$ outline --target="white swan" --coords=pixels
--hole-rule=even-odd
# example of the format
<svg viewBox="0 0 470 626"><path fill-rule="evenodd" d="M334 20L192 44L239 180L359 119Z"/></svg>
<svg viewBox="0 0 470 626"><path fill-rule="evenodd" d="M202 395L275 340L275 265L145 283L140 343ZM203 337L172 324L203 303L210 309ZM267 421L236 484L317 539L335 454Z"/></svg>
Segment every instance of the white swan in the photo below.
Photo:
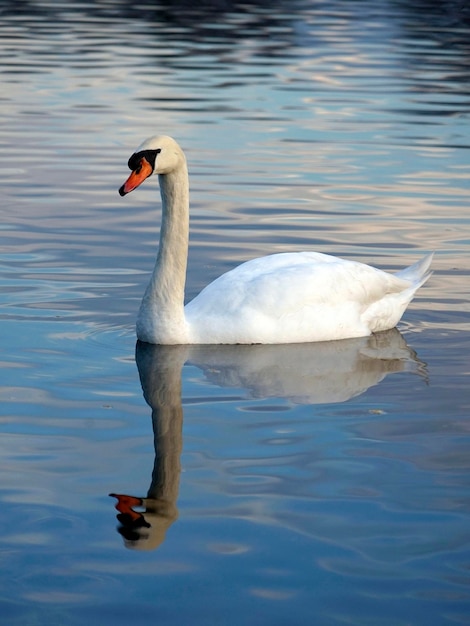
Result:
<svg viewBox="0 0 470 626"><path fill-rule="evenodd" d="M189 230L189 182L185 155L175 140L166 136L155 136L146 140L129 159L128 165L132 172L119 191L121 196L133 190L152 174L158 174L162 201L162 217L159 250L154 270L140 307L137 320L137 336L142 341L155 344L268 344L313 342L365 336L392 328L397 324L416 291L429 278L432 253L414 265L392 275L364 264L314 252L280 253L251 260L222 275L202 290L200 294L184 307L184 300Z"/></svg>

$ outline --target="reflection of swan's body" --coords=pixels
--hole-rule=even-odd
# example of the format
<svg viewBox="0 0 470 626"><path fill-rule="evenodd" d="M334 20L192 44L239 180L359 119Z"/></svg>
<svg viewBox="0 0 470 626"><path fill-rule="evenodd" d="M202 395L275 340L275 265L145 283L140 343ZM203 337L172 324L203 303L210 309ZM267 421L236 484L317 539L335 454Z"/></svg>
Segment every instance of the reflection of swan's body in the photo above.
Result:
<svg viewBox="0 0 470 626"><path fill-rule="evenodd" d="M395 327L416 291L428 278L432 254L418 263L393 275L363 264L313 252L275 254L249 261L224 274L208 286L184 308L184 291L188 246L189 218L189 195L188 174L184 153L175 141L168 137L152 137L143 143L129 160L131 174L120 190L121 196L131 191L152 174L159 174L162 202L162 221L159 252L152 278L142 301L137 322L137 336L143 341L158 344L271 344L322 341L365 336Z"/></svg>
<svg viewBox="0 0 470 626"><path fill-rule="evenodd" d="M204 371L209 381L220 386L247 388L254 398L279 397L288 398L298 404L314 404L343 402L362 393L385 378L386 374L403 371L416 366L416 357L396 328L366 337L330 342L303 344L241 346L190 346L188 353L189 361Z"/></svg>
<svg viewBox="0 0 470 626"><path fill-rule="evenodd" d="M183 412L181 396L181 370L186 361L200 368L210 382L220 386L246 388L253 397L284 397L299 403L315 403L342 402L363 392L383 379L387 374L416 367L417 359L397 330L393 329L370 337L339 341L298 345L262 346L166 346L137 342L136 358L145 399L151 407L155 449L155 460L151 483L146 498L114 494L118 499L117 507L121 524L120 530L128 548L148 550L156 548L164 539L167 528L178 518L176 504L179 486Z"/></svg>

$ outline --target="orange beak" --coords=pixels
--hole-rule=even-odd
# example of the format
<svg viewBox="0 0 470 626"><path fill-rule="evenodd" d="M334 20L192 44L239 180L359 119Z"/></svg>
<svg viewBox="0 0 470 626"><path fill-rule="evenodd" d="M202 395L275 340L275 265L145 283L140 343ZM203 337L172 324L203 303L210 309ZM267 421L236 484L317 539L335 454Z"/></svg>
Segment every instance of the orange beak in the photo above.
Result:
<svg viewBox="0 0 470 626"><path fill-rule="evenodd" d="M119 190L119 194L122 196L132 191L136 188L148 177L152 174L152 167L147 160L143 157L140 161L139 165L130 175L126 181Z"/></svg>

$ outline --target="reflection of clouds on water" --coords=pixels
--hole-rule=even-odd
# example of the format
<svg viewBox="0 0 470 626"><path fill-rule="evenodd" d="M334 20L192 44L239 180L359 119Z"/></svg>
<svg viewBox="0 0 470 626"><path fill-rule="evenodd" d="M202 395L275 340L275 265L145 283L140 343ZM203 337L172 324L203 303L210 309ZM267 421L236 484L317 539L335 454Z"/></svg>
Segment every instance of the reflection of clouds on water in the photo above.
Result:
<svg viewBox="0 0 470 626"><path fill-rule="evenodd" d="M119 530L128 548L146 550L155 549L164 541L167 530L178 517L177 503L181 466L183 412L181 392L183 365L187 362L201 369L209 383L222 387L234 387L246 389L251 397L259 398L274 397L287 398L294 402L313 404L320 403L343 402L366 391L370 387L379 383L389 373L407 371L419 371L420 366L415 354L408 346L399 331L393 330L365 338L313 344L236 346L159 346L137 342L136 359L144 396L152 410L155 456L151 482L146 498L112 493L117 499Z"/></svg>
<svg viewBox="0 0 470 626"><path fill-rule="evenodd" d="M136 211L115 202L116 172L121 167L136 139L151 132L168 132L176 136L188 151L193 171L192 253L187 295L198 293L203 285L233 265L254 256L287 250L314 249L387 267L394 266L398 247L402 263L411 262L418 248L449 251L439 256L437 270L466 269L468 226L467 194L468 162L467 86L468 82L468 14L456 2L387 3L379 8L372 2L331 4L331 10L293 0L287 12L282 2L220 2L191 6L189 2L165 3L135 9L124 0L102 3L76 2L72 18L66 2L29 4L19 19L17 2L2 2L2 25L7 36L0 43L0 51L8 87L0 106L5 122L4 178L6 195L16 210L8 212L8 223L15 228L4 237L27 252L34 246L55 252L50 267L74 266L87 277L90 267L116 266L116 248L123 270L147 271L157 217L154 211L155 191L144 189ZM140 294L143 285L110 276L108 282L123 304ZM95 298L75 298L95 315L101 310L112 310L100 283L90 289ZM468 281L455 281L451 288L437 271L431 286L437 297L446 292L468 297ZM441 29L442 24L462 24L462 29Z"/></svg>

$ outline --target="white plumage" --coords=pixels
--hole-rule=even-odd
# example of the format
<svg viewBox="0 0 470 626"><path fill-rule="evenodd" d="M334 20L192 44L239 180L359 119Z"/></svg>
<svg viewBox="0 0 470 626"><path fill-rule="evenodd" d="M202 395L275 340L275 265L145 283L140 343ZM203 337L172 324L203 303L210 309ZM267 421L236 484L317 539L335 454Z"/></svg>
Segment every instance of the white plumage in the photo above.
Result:
<svg viewBox="0 0 470 626"><path fill-rule="evenodd" d="M162 199L162 221L159 252L150 283L142 301L137 321L137 335L140 340L157 344L208 344L295 343L333 340L363 336L392 328L397 324L416 291L430 276L431 253L412 266L393 275L364 264L314 252L282 253L251 260L222 275L206 287L184 307L184 298L189 228L189 182L185 156L178 144L168 136L148 138L130 158L129 166L133 171L120 190L121 196L131 191L152 174L158 174Z"/></svg>

